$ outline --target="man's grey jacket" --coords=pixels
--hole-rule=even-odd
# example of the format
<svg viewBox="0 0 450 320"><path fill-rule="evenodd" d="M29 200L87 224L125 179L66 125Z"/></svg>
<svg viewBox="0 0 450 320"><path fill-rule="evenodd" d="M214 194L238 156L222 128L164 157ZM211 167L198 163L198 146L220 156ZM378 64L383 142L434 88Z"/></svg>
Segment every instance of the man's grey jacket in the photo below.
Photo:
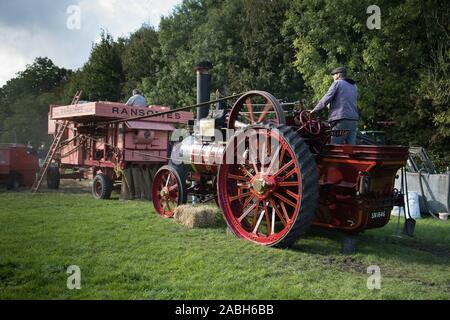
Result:
<svg viewBox="0 0 450 320"><path fill-rule="evenodd" d="M144 107L147 106L147 102L144 96L140 95L141 94L136 94L129 98L129 99L126 103L127 106L140 106Z"/></svg>
<svg viewBox="0 0 450 320"><path fill-rule="evenodd" d="M312 112L317 112L324 108L330 103L330 108L328 121L332 122L345 119L350 120L359 120L359 115L357 107L357 87L354 81L350 79L341 79L333 82L333 83L326 94L319 102Z"/></svg>

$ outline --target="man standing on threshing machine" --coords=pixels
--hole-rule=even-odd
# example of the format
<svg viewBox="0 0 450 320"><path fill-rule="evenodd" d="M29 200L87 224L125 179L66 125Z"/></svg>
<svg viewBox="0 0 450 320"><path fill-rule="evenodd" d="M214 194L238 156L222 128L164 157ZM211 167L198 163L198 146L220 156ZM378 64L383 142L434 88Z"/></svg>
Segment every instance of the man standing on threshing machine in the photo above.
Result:
<svg viewBox="0 0 450 320"><path fill-rule="evenodd" d="M145 107L147 106L147 102L145 97L136 89L134 89L132 93L133 94L132 97L130 97L126 104L128 106L138 106Z"/></svg>
<svg viewBox="0 0 450 320"><path fill-rule="evenodd" d="M330 103L328 120L330 125L333 130L348 130L348 133L342 136L336 137L332 136L331 141L332 144L356 144L357 128L359 117L357 106L357 87L354 81L347 78L347 71L345 67L340 67L333 70L331 74L333 77L334 81L328 91L311 112L317 112L324 108Z"/></svg>

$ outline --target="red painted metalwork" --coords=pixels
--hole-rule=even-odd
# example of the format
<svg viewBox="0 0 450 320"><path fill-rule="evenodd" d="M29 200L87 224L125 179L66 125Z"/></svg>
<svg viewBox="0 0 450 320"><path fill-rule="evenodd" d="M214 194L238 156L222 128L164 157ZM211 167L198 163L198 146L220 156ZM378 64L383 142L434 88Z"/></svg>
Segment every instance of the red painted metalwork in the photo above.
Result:
<svg viewBox="0 0 450 320"><path fill-rule="evenodd" d="M310 134L316 136L320 134L322 130L322 127L321 122L313 119L310 112L306 110L302 111L301 111L298 118L299 122L299 130L304 130L306 134Z"/></svg>
<svg viewBox="0 0 450 320"><path fill-rule="evenodd" d="M320 175L320 203L314 224L325 227L344 230L350 232L358 232L366 229L382 227L389 222L391 209L395 205L399 205L403 201L402 196L396 193L394 189L394 182L397 171L406 163L408 155L408 148L399 146L362 146L340 145L327 145L317 160L317 164ZM366 189L361 191L361 176L369 177L369 184Z"/></svg>
<svg viewBox="0 0 450 320"><path fill-rule="evenodd" d="M241 165L227 164L221 164L218 178L219 202L229 226L236 235L250 241L264 245L274 245L284 238L291 229L297 217L301 203L302 179L294 152L286 140L274 131L268 131L263 128L254 132L257 140L261 139L265 142L276 138L280 147L271 154L269 147L264 146L261 155L269 157L273 160L266 165L261 162L251 163L249 159L237 159L243 155L236 154L240 144L250 144L251 135L241 141L237 140L229 145L227 152L233 152L236 156L235 162L245 162ZM274 159L279 159L278 169L274 170Z"/></svg>
<svg viewBox="0 0 450 320"><path fill-rule="evenodd" d="M217 198L230 229L238 236L258 244L270 246L283 246L291 244L300 235L298 231L312 225L355 233L368 229L381 227L388 223L393 205L402 205L403 197L393 186L397 171L406 164L409 148L400 146L328 145L331 136L345 135L346 131L333 131L327 123L312 117L310 113L303 110L294 110L291 115L286 116L279 102L269 93L253 91L240 96L229 114L227 128L240 130L226 143L205 138L198 132L174 147L174 155L179 155L182 162L197 175L190 178L196 188L189 188L193 195L205 194L206 180L217 181ZM265 155L271 164L275 155L282 159L278 172L268 173L265 162L233 161L229 164L224 160L231 151L235 152L235 157L243 156L229 144L243 131L257 128L257 132L264 129L267 133L258 135L258 141L267 139L262 145L270 145L269 138L276 137L283 147ZM306 202L312 212L303 207ZM244 139L243 143L250 143Z"/></svg>
<svg viewBox="0 0 450 320"><path fill-rule="evenodd" d="M39 162L38 157L35 152L23 145L17 144L0 144L0 183L6 183L10 189L22 186L32 187L32 186L39 168Z"/></svg>
<svg viewBox="0 0 450 320"><path fill-rule="evenodd" d="M49 134L54 134L60 122L67 120L69 124L62 140L66 141L58 151L56 161L61 169L86 168L93 169L84 171L86 175L101 172L108 175L113 183L119 179L118 172L133 166L139 166L145 168L159 167L167 163L169 156L169 133L175 130L175 124L186 124L194 118L193 112L179 111L166 114L172 108L164 106L134 107L120 103L104 102L92 102L81 104L62 106L50 106L49 119ZM160 113L165 114L147 119L109 123L112 121L150 115L156 115Z"/></svg>
<svg viewBox="0 0 450 320"><path fill-rule="evenodd" d="M242 128L246 126L266 122L278 124L282 124L286 123L284 112L278 100L274 96L269 93L261 91L250 91L238 99L234 105L230 113L228 123L228 129L235 129Z"/></svg>
<svg viewBox="0 0 450 320"><path fill-rule="evenodd" d="M164 217L169 218L173 217L175 208L181 203L181 185L173 171L163 169L159 171L155 176L152 186L152 196L154 207L157 213Z"/></svg>

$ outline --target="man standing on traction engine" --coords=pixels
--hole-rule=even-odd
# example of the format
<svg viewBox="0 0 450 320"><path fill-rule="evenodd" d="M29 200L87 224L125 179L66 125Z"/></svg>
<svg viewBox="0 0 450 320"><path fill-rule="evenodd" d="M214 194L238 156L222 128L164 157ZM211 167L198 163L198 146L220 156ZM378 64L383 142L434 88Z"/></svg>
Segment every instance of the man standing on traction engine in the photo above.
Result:
<svg viewBox="0 0 450 320"><path fill-rule="evenodd" d="M331 74L333 77L334 81L328 91L311 112L313 113L321 110L330 104L328 121L333 130L348 130L348 133L342 136L331 138L331 144L356 144L357 128L359 117L357 106L357 87L355 81L347 78L347 71L345 67L340 67L333 70Z"/></svg>

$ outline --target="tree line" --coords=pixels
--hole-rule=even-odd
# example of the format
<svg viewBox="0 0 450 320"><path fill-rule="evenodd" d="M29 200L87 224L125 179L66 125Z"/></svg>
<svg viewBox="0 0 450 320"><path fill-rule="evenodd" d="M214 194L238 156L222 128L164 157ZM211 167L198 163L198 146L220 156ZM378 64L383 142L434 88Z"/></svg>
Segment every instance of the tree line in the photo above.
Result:
<svg viewBox="0 0 450 320"><path fill-rule="evenodd" d="M419 145L428 148L436 163L441 166L450 165L450 118L449 97L450 93L449 8L446 0L381 0L376 3L381 9L381 29L370 30L366 24L368 17L367 9L373 0L228 0L184 0L169 16L162 19L158 29L145 25L128 36L115 39L106 31L102 32L100 41L92 46L90 57L84 66L77 70L67 70L54 65L48 58L39 58L0 89L0 142L11 142L15 139L23 143L29 142L35 146L50 140L46 133L48 105L69 103L76 91L83 89L83 100L126 101L133 88L139 88L151 104L163 104L177 107L195 103L196 85L194 67L198 61L209 60L214 64L212 89L226 95L254 89L265 90L286 101L305 99L311 109L333 82L328 72L338 66L346 66L359 87L360 130L382 130L381 121L397 121L396 125L386 129L392 142L407 145Z"/></svg>

